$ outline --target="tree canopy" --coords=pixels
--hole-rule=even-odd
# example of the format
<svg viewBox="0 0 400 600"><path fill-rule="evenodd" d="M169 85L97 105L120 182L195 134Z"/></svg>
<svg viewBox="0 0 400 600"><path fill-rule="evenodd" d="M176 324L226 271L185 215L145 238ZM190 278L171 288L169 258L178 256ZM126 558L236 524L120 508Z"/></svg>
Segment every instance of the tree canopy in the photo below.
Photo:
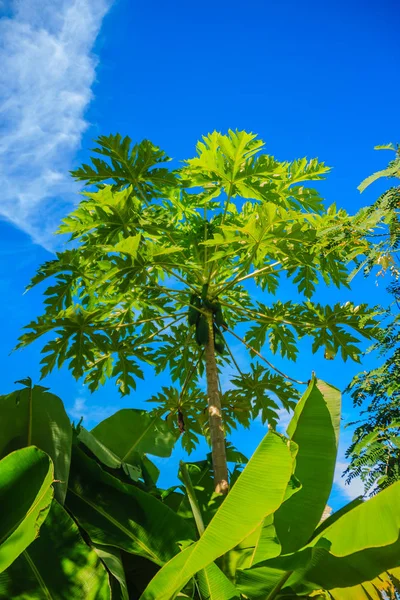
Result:
<svg viewBox="0 0 400 600"><path fill-rule="evenodd" d="M300 394L294 384L307 384L311 370L300 383L278 369L262 354L264 347L290 360L297 360L299 339L309 337L312 352L323 351L328 360L339 354L344 359L360 360L360 337L372 338L375 330L374 313L365 305L356 306L349 302L327 306L311 301L318 284L349 287L350 270L358 270L360 261L370 260L371 243L365 235L381 221L381 215L366 209L353 216L333 205L326 209L319 192L309 185L324 178L330 168L316 159L282 162L264 152L264 144L255 134L231 130L226 136L214 131L197 144L197 155L175 171L167 168L169 157L147 140L135 145L118 134L98 138L91 165L85 165L71 174L89 186L77 208L65 219L58 232L70 235L71 246L41 267L30 285L35 285L49 278L44 313L28 325L19 345L23 346L44 335L42 376L66 363L76 378L82 377L92 392L109 378L114 378L122 394L129 394L143 375L143 364L151 365L157 373L168 371L173 383L151 399L174 429L184 434L181 442L189 452L203 434L222 447L224 435L238 422L246 425L258 415L275 428L279 405L292 409ZM296 300L284 302L275 299L283 276L292 282ZM217 375L227 364L237 372L230 390L221 390ZM230 341L241 341L248 352L247 367L239 365ZM206 395L201 381L205 371L208 387Z"/></svg>

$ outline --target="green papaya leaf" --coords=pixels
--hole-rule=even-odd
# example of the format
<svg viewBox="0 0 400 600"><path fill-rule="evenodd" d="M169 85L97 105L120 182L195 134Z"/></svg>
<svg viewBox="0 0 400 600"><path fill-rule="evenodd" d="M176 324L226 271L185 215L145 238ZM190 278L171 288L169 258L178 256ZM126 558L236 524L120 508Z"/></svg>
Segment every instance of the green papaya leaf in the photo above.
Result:
<svg viewBox="0 0 400 600"><path fill-rule="evenodd" d="M82 539L77 526L73 520L57 501L53 501L48 517L40 529L40 535L0 577L0 598L18 600L73 600L77 599L94 600L109 600L111 596L107 571L97 555Z"/></svg>
<svg viewBox="0 0 400 600"><path fill-rule="evenodd" d="M36 446L48 454L54 463L54 477L58 482L54 490L55 497L62 505L65 498L69 472L71 452L72 430L70 422L61 400L41 386L26 387L26 388L4 396L0 396L0 458L17 449L32 445Z"/></svg>
<svg viewBox="0 0 400 600"><path fill-rule="evenodd" d="M230 550L260 525L263 520L277 509L283 500L288 483L292 473L292 457L287 441L271 431L265 436L230 492L206 529L200 540L185 549L166 564L157 574L141 596L141 600L167 600L174 596L189 580L193 575L206 567L217 558Z"/></svg>
<svg viewBox="0 0 400 600"><path fill-rule="evenodd" d="M98 464L78 448L74 446L72 464L66 504L80 525L88 534L94 544L111 545L145 557L160 565L171 559L179 550L179 543L194 539L195 533L189 522L177 515L173 511L152 495L139 489L133 485L125 484L102 470Z"/></svg>
<svg viewBox="0 0 400 600"><path fill-rule="evenodd" d="M36 538L50 508L53 496L53 489L52 485L54 478L53 464L48 455L34 446L30 446L13 452L0 461L0 505L1 509L0 530L0 573L6 569Z"/></svg>
<svg viewBox="0 0 400 600"><path fill-rule="evenodd" d="M304 546L310 539L321 518L332 488L337 454L340 423L341 397L340 391L320 380L313 378L298 404L288 428L288 436L299 446L296 462L295 475L301 484L301 489L284 502L275 515L274 522L278 537L282 546L282 554L290 553Z"/></svg>

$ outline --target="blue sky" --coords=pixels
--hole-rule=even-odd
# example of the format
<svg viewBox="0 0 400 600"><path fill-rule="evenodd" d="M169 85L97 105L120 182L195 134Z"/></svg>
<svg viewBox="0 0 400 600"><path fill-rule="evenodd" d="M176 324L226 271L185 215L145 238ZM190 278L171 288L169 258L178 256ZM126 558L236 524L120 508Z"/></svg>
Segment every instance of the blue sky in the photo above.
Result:
<svg viewBox="0 0 400 600"><path fill-rule="evenodd" d="M23 326L41 311L41 290L23 295L24 287L37 268L62 243L51 234L77 198L78 186L68 178L68 170L86 160L95 136L119 131L137 140L149 138L178 161L193 155L197 138L213 130L244 129L258 133L267 143L267 151L283 160L316 156L334 168L319 188L328 204L334 202L352 212L372 201L386 186L379 183L361 196L355 188L364 177L387 164L388 154L373 152L373 145L400 140L398 108L400 43L398 39L399 7L395 0L376 2L338 1L324 5L317 1L255 2L222 1L133 3L125 0L0 0L0 178L3 186L0 201L0 291L2 300L0 352L3 394L12 390L14 380L28 375L38 381L41 344L8 356ZM64 399L72 419L83 415L88 428L120 407L138 406L162 384L149 377L133 396L120 399L112 383L92 395L65 370L52 374L45 383ZM297 365L275 361L294 376L304 380L313 368L319 376L343 389L360 367L312 356L307 345ZM377 287L374 278L356 280L352 291L320 290L319 301L388 302L384 280ZM240 431L232 440L249 455L266 430L257 421L249 432ZM332 500L333 507L341 504L358 489L345 489L338 476ZM179 450L164 465L166 482L175 471ZM354 416L349 399L344 398L344 421ZM344 466L343 450L350 438L344 433L338 471ZM365 360L365 369L375 365L372 355ZM290 296L290 288L283 288L283 297Z"/></svg>

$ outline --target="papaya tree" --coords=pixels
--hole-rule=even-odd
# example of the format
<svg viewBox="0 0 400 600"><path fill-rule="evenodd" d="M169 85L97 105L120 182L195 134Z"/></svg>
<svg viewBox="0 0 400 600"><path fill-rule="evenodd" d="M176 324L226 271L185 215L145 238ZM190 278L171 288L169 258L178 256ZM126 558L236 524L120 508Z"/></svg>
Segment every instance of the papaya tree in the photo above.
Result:
<svg viewBox="0 0 400 600"><path fill-rule="evenodd" d="M42 376L66 363L76 378L82 377L92 392L110 378L114 378L122 394L129 394L143 375L143 364L154 368L156 373L168 371L173 383L149 400L157 403L156 411L182 439L183 446L190 452L202 434L211 442L216 491L224 493L229 489L225 437L238 422L246 426L258 415L274 429L279 405L291 410L300 395L295 384L308 384L286 375L262 354L264 346L292 361L297 359L299 339L307 336L312 342L312 352L322 351L329 360L337 355L359 361L359 335L369 338L375 333L372 313L365 305L355 306L349 302L327 306L310 301L319 284L348 287L349 268L370 247L365 235L380 219L375 214L362 212L354 218L334 205L325 210L320 194L308 184L323 179L329 169L315 158L282 162L263 152L264 143L251 133L229 131L228 136L213 132L197 144L197 157L186 160L181 168L168 170L168 155L147 140L133 146L129 138L118 135L100 136L90 165L85 164L71 175L88 186L80 203L63 222L58 233L70 235L70 246L40 268L30 286L52 278L46 290L45 312L28 325L18 347L22 347L45 335ZM282 275L292 282L294 301L274 301ZM226 368L237 370L229 389L221 390L219 374ZM240 362L230 341L241 342L249 355Z"/></svg>

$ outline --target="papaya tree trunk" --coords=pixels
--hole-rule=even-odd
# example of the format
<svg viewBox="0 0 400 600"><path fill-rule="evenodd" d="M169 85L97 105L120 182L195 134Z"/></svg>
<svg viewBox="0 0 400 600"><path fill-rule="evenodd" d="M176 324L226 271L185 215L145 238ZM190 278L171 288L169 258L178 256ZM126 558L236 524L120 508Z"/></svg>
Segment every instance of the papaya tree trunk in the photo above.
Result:
<svg viewBox="0 0 400 600"><path fill-rule="evenodd" d="M223 426L221 404L218 381L218 374L215 353L212 313L207 315L208 328L209 332L208 341L205 346L205 355L208 403L209 424L215 487L215 492L226 494L229 488L228 479L228 473L225 446L225 436Z"/></svg>

